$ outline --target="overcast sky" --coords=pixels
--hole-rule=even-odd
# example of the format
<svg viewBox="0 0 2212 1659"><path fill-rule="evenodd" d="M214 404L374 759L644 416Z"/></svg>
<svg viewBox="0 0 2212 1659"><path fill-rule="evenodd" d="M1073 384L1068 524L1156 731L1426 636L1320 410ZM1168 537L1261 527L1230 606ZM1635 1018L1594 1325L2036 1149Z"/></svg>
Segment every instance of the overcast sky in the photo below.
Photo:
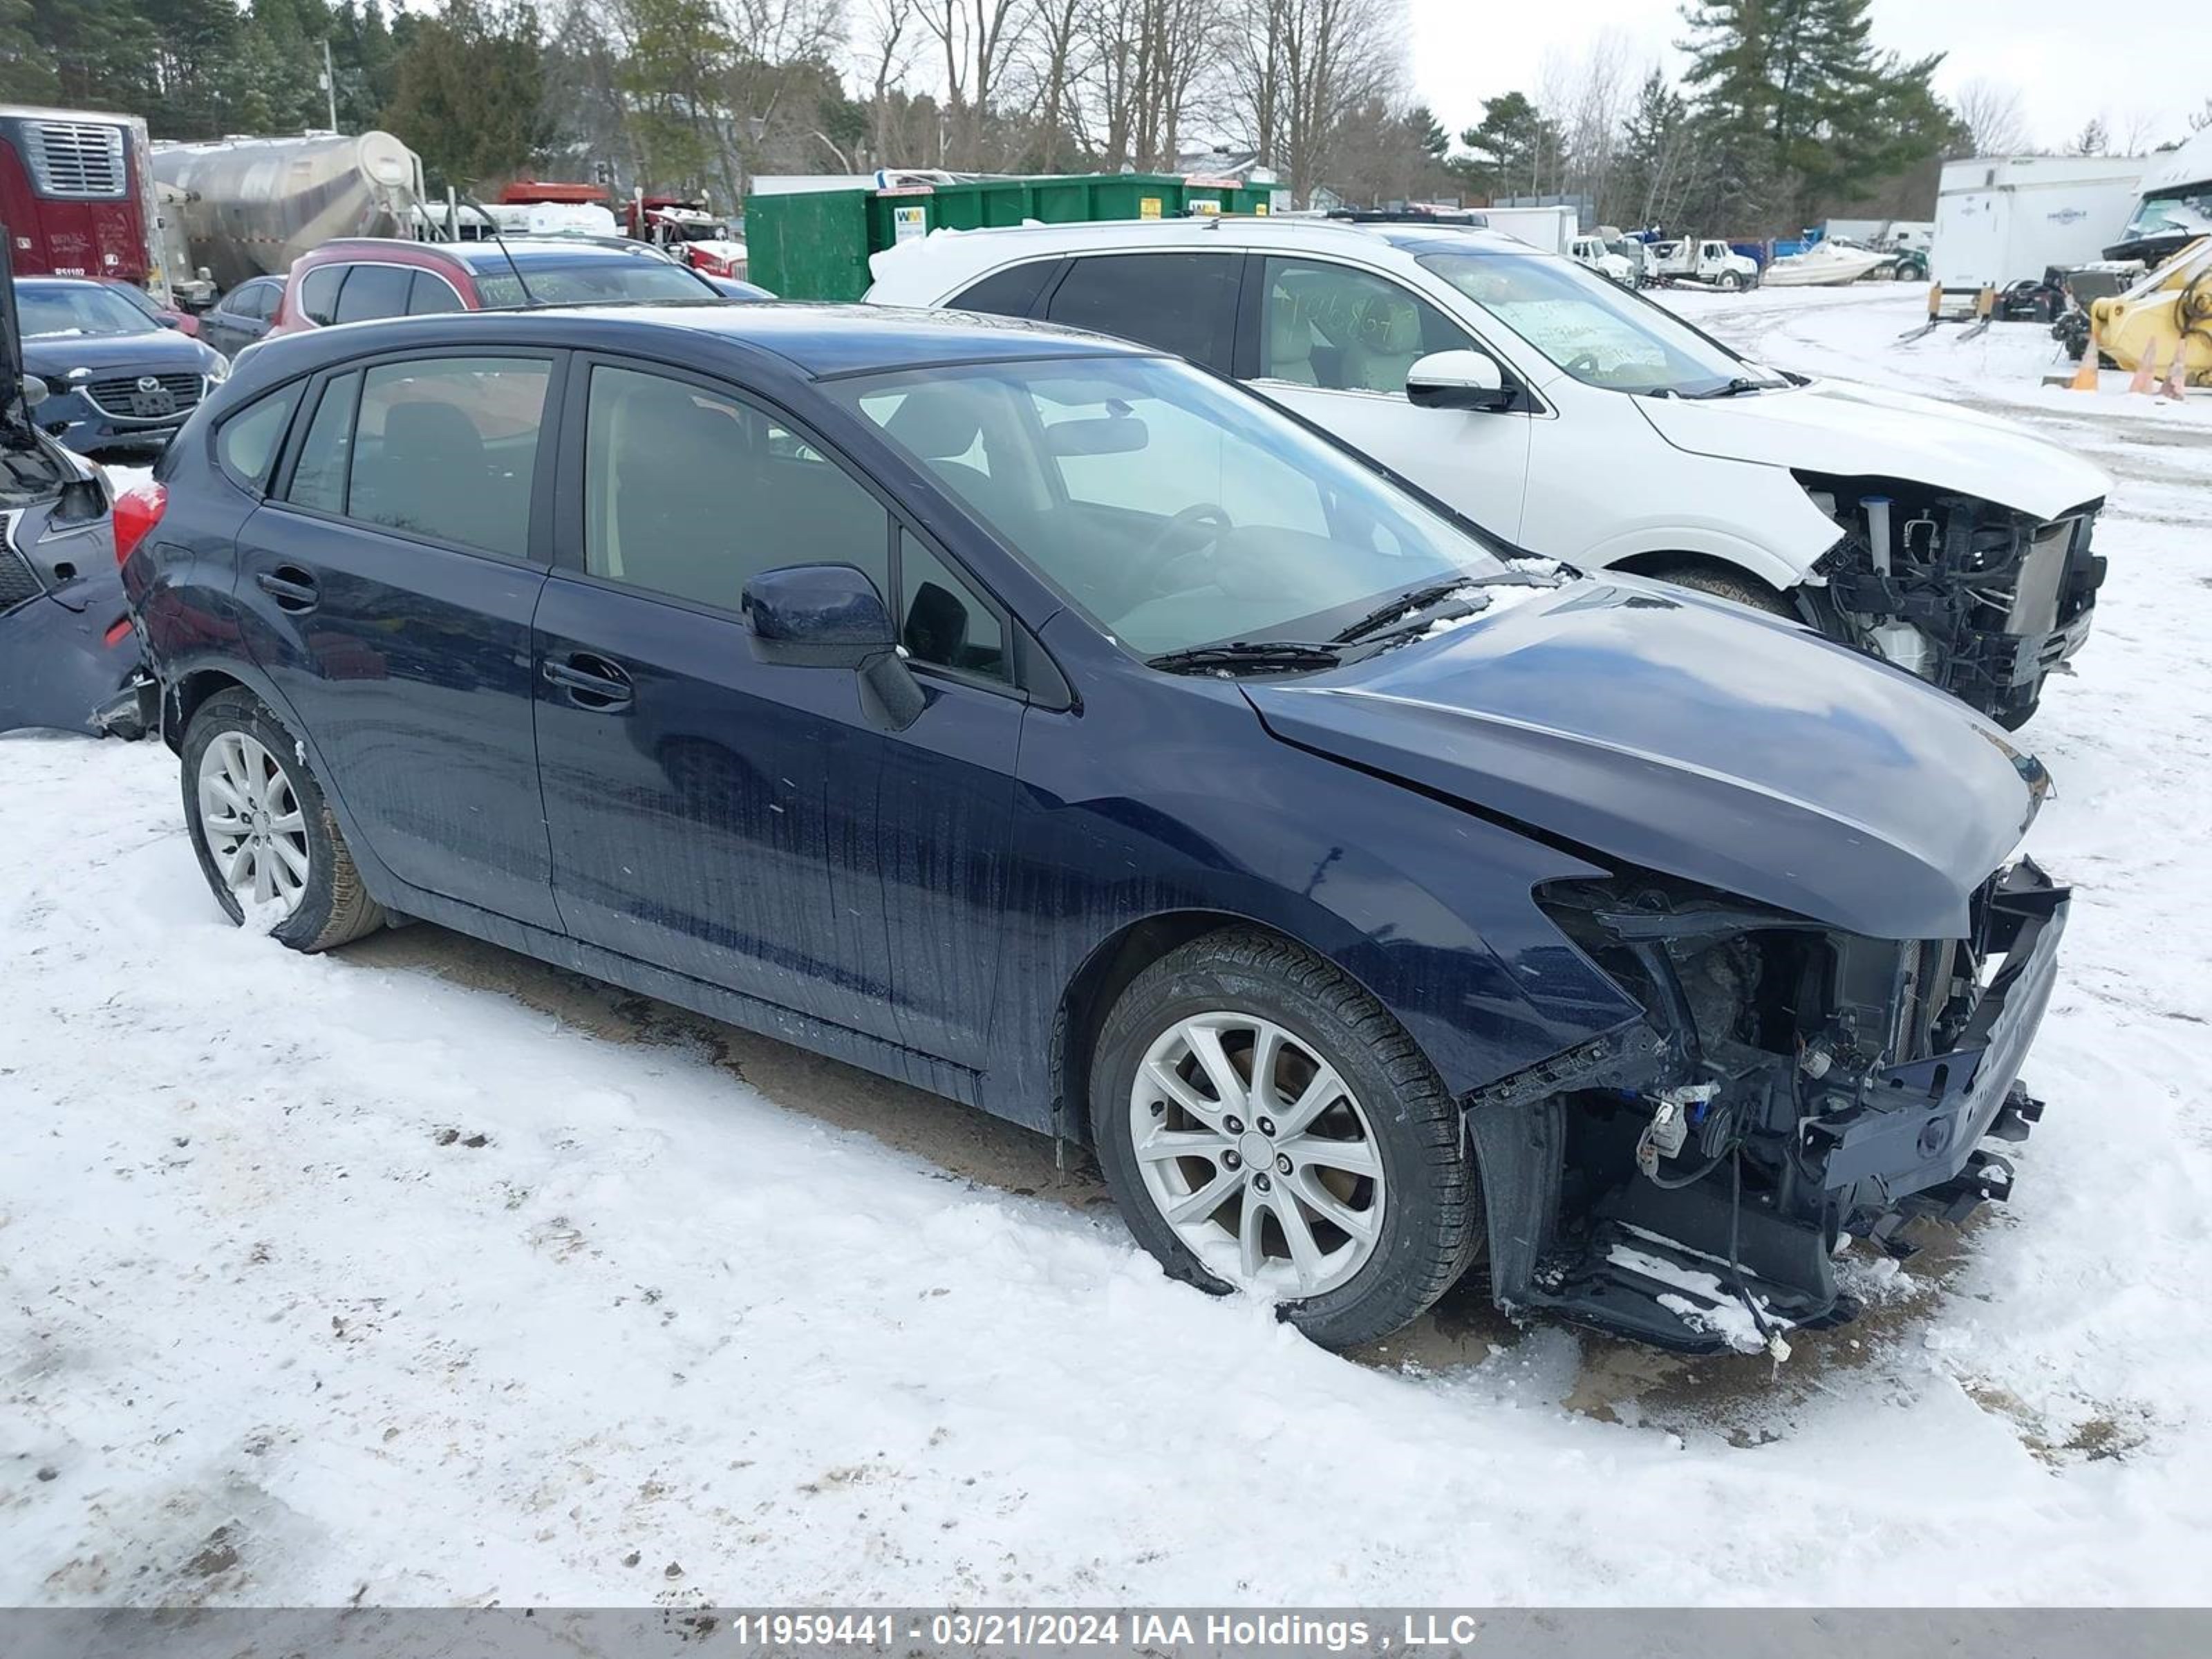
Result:
<svg viewBox="0 0 2212 1659"><path fill-rule="evenodd" d="M2044 147L2061 148L2093 118L2101 117L2118 143L2139 123L2148 147L2187 136L2186 115L2212 94L2212 59L2198 25L2157 21L2179 15L2169 7L2100 9L2069 0L1873 0L1874 40L1911 58L1947 50L1936 84L1944 93L1978 77L2019 88L2033 138ZM1674 0L1409 0L1413 22L1410 59L1413 87L1455 135L1479 118L1482 100L1510 89L1535 92L1547 52L1577 62L1593 40L1609 33L1619 36L1637 73L1653 62L1680 70L1673 44L1685 33ZM2130 16L2145 22L2142 29L2118 26Z"/></svg>

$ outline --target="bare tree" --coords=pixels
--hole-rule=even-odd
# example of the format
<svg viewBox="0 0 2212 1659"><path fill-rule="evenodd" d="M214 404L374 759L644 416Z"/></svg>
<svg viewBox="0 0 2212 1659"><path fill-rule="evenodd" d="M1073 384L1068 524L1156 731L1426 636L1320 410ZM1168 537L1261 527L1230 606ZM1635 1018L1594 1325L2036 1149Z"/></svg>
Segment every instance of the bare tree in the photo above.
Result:
<svg viewBox="0 0 2212 1659"><path fill-rule="evenodd" d="M2023 153L2031 149L2031 141L2022 95L2017 86L1978 76L1961 85L1952 101L1954 115L1972 135L1974 155L1996 156Z"/></svg>
<svg viewBox="0 0 2212 1659"><path fill-rule="evenodd" d="M894 94L902 88L914 66L921 28L915 11L916 0L865 0L854 46L868 95L871 149L878 165L896 164L917 159L899 154L905 138L897 118L903 100L894 101Z"/></svg>
<svg viewBox="0 0 2212 1659"><path fill-rule="evenodd" d="M1182 131L1204 76L1218 58L1224 41L1224 21L1215 0L1081 0L1079 29L1088 56L1088 132L1104 167L1152 171L1173 168Z"/></svg>
<svg viewBox="0 0 2212 1659"><path fill-rule="evenodd" d="M2125 157L2148 154L2154 146L2157 134L2165 124L2155 115L2139 110L2126 115L2114 130L2116 139L2114 152Z"/></svg>
<svg viewBox="0 0 2212 1659"><path fill-rule="evenodd" d="M1401 73L1406 17L1405 0L1243 0L1225 37L1229 101L1233 118L1261 161L1286 177L1296 197L1304 201L1327 178L1337 144L1357 111L1389 105Z"/></svg>
<svg viewBox="0 0 2212 1659"><path fill-rule="evenodd" d="M1627 44L1619 32L1607 31L1588 44L1578 56L1571 58L1556 51L1546 52L1539 81L1538 107L1556 120L1559 140L1548 161L1548 180L1536 188L1556 193L1584 195L1601 203L1608 192L1630 91Z"/></svg>
<svg viewBox="0 0 2212 1659"><path fill-rule="evenodd" d="M936 42L943 70L942 85L950 126L945 165L966 168L983 167L994 159L986 153L986 127L1000 82L1036 14L1030 0L917 0L916 13L926 33Z"/></svg>
<svg viewBox="0 0 2212 1659"><path fill-rule="evenodd" d="M1039 88L1035 106L1040 134L1040 164L1049 169L1074 160L1061 154L1068 134L1078 124L1077 108L1087 66L1083 24L1083 0L1036 0L1036 28L1033 31L1032 47L1036 60L1034 76Z"/></svg>

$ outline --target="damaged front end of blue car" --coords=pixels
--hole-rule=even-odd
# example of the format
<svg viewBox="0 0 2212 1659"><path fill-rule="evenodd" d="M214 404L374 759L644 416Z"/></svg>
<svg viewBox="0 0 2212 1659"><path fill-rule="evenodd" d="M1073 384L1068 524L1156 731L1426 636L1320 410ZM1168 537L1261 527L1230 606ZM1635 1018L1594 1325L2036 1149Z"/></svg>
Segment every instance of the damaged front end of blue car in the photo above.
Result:
<svg viewBox="0 0 2212 1659"><path fill-rule="evenodd" d="M1492 1293L1504 1306L1538 1309L1681 1351L1788 1350L1784 1332L1841 1323L1859 1310L1835 1270L1845 1238L1869 1239L1900 1258L1912 1253L1915 1220L1956 1221L2011 1189L2011 1164L1984 1143L2022 1141L2044 1110L2018 1077L2053 985L2070 895L2025 858L1991 876L1971 896L1965 937L1909 940L1869 938L1658 874L1557 884L1537 893L1540 905L1581 953L1645 1006L1645 1017L1542 1067L1480 1090L1467 1103L1492 1211Z"/></svg>

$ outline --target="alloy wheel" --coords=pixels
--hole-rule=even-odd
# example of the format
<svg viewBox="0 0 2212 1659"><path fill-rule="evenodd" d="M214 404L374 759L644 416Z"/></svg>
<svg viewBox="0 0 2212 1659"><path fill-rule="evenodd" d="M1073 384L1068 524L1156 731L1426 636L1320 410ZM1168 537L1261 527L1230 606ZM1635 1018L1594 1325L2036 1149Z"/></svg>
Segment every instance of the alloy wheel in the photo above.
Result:
<svg viewBox="0 0 2212 1659"><path fill-rule="evenodd" d="M290 781L265 746L245 731L221 731L202 752L197 781L201 827L216 869L244 911L276 905L281 917L291 916L303 897L312 866L305 818Z"/></svg>
<svg viewBox="0 0 2212 1659"><path fill-rule="evenodd" d="M1314 1297L1346 1284L1366 1264L1380 1240L1387 1194L1380 1147L1364 1109L1334 1068L1302 1039L1276 1024L1250 1014L1222 1011L1178 1020L1154 1041L1137 1070L1127 1103L1134 1155L1147 1195L1179 1239L1213 1275L1239 1288L1285 1298Z"/></svg>

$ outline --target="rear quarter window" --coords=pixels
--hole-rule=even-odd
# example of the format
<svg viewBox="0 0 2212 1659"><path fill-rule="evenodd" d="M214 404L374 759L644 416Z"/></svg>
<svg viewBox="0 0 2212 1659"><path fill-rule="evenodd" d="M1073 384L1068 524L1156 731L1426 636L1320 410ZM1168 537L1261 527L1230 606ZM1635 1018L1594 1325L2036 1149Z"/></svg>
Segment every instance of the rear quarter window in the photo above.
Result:
<svg viewBox="0 0 2212 1659"><path fill-rule="evenodd" d="M1048 258L994 272L966 289L951 302L951 308L1020 318L1028 317L1049 277L1060 262Z"/></svg>
<svg viewBox="0 0 2212 1659"><path fill-rule="evenodd" d="M304 382L298 382L261 398L225 419L216 433L215 449L218 466L236 483L258 494L265 489L276 453L302 394Z"/></svg>
<svg viewBox="0 0 2212 1659"><path fill-rule="evenodd" d="M339 291L349 266L337 264L315 267L302 276L298 293L299 307L302 315L312 322L324 326L334 322Z"/></svg>

